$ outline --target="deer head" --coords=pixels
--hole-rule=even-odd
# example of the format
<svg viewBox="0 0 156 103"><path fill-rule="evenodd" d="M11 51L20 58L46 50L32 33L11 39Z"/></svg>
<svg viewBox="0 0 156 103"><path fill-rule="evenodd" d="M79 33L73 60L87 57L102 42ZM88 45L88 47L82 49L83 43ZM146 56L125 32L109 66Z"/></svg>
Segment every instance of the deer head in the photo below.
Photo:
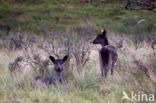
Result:
<svg viewBox="0 0 156 103"><path fill-rule="evenodd" d="M64 62L68 59L68 55L67 55L62 59L56 59L52 56L49 56L50 59L54 65L54 68L56 72L62 72L63 70L63 66Z"/></svg>
<svg viewBox="0 0 156 103"><path fill-rule="evenodd" d="M108 40L106 35L107 31L105 30L104 30L99 34L98 34L96 38L93 40L93 44L101 44L102 46L109 45Z"/></svg>

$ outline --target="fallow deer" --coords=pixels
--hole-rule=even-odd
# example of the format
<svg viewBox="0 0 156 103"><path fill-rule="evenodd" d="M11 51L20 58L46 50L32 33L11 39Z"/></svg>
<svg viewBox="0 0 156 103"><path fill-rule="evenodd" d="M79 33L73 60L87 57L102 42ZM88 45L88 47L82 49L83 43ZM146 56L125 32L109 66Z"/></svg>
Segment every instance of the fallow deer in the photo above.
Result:
<svg viewBox="0 0 156 103"><path fill-rule="evenodd" d="M35 84L37 85L44 86L48 86L52 84L55 84L56 82L63 83L64 79L63 74L63 66L64 62L68 59L68 55L67 55L62 59L56 59L52 56L49 56L50 59L54 65L54 69L56 73L56 75L55 76L43 77L37 76L34 81Z"/></svg>
<svg viewBox="0 0 156 103"><path fill-rule="evenodd" d="M117 53L117 49L114 47L110 45L109 44L106 34L107 33L106 30L103 30L102 33L101 33L94 39L93 44L101 44L102 47L100 51L99 52L100 63L101 77L105 76L106 77L107 77L108 71L111 70L111 74L113 74L113 69L114 65L117 60L118 55Z"/></svg>

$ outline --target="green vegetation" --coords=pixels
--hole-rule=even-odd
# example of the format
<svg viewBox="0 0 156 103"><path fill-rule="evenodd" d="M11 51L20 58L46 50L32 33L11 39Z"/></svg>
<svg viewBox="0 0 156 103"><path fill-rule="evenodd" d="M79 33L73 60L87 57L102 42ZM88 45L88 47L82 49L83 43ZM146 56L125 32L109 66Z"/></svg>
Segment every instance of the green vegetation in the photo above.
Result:
<svg viewBox="0 0 156 103"><path fill-rule="evenodd" d="M1 38L0 41L0 103L131 103L130 101L122 99L124 90L129 96L132 91L136 92L152 93L156 95L156 82L151 79L146 73L140 70L138 66L136 66L132 57L135 56L151 69L152 68L156 69L156 59L153 55L153 51L149 45L149 43L144 41L139 43L139 47L136 51L136 45L133 40L128 37L134 36L139 38L150 35L156 35L156 13L149 11L144 10L136 11L130 11L124 9L125 2L114 1L110 1L99 3L99 2L91 4L86 3L82 0L0 0L0 25L7 25L11 28L10 35L15 33L35 35L39 39L39 43L34 45L37 46L44 43L40 39L45 34L54 30L59 31L63 34L64 32L69 35L74 42L76 44L80 44L82 38L85 38L87 42L92 40L92 37L99 33L99 29L106 28L109 32L108 36L111 42L113 37L119 36L118 34L123 35L124 39L125 39L123 48L118 50L119 58L115 66L115 72L113 76L109 75L107 79L101 80L100 76L98 52L98 46L90 44L88 45L92 48L89 60L86 65L80 73L77 69L76 65L76 61L72 58L68 69L65 73L65 79L68 83L61 85L53 85L47 88L43 87L37 87L32 84L33 79L36 75L33 69L28 67L28 71L20 72L22 71L17 71L13 77L11 76L8 68L8 64L13 61L14 58L21 55L25 53L25 51L10 51L3 47L3 42ZM1 29L0 32L0 37L6 36L5 34L5 30ZM64 36L59 35L58 42L60 42ZM38 50L38 48L36 52L40 51L42 56L44 56L43 50ZM50 73L53 72L53 68L49 68ZM155 79L156 72L155 75L149 74L151 76ZM78 28L75 34L74 28ZM81 31L84 31L81 33L76 33ZM149 103L148 101L143 103ZM78 50L81 48L77 48ZM83 35L76 35L81 34Z"/></svg>
<svg viewBox="0 0 156 103"><path fill-rule="evenodd" d="M67 0L69 1L61 0L39 0L43 2L38 3L34 2L38 0L25 0L23 4L22 0L16 1L19 3L5 2L1 3L0 6L0 24L2 24L9 25L12 29L12 31L30 31L38 34L39 31L48 31L54 29L66 30L68 26L76 25L80 23L90 22L98 26L107 28L111 31L115 31L121 33L140 35L141 34L155 34L156 22L156 13L155 13L151 11L142 10L138 11L133 11L125 10L124 7L125 3L123 2L112 2L114 3L108 2L104 2L91 5L79 0ZM142 22L138 23L140 20L144 20Z"/></svg>

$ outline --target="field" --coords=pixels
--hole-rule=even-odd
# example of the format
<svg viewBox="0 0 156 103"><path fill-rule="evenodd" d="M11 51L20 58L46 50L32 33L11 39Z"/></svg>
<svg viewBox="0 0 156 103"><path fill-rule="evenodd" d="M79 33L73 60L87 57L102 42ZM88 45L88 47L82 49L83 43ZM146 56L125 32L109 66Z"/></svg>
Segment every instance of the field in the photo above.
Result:
<svg viewBox="0 0 156 103"><path fill-rule="evenodd" d="M127 10L124 8L125 2L117 1L96 2L92 4L87 3L83 1L77 0L25 0L25 3L21 0L17 0L17 2L0 0L0 25L4 26L0 31L0 103L155 103L156 99L155 96L153 101L149 99L151 93L156 96L156 58L151 47L151 45L156 35L156 12L145 10ZM121 43L117 42L123 40L122 44L123 44L122 48L118 48L118 59L114 68L114 75L110 75L110 71L107 78L100 79L100 71L98 50L101 48L100 45L94 45L91 43L96 36L104 28L108 31L107 35L111 45L117 47ZM32 83L35 76L40 75L41 72L45 76L54 75L54 66L50 61L49 65L42 65L42 61L49 60L48 55L54 55L58 57L54 54L60 55L60 59L69 53L69 58L65 65L64 70L65 84L58 84L47 87L36 86ZM10 71L9 64L13 62L19 56L24 57L24 60L31 60L25 64L25 61L21 62L14 72ZM130 98L132 92L137 95L136 100L131 100L123 99L124 93L127 93ZM145 94L148 97L141 101L141 96ZM6 30L5 26L11 28ZM39 71L43 69L44 73Z"/></svg>

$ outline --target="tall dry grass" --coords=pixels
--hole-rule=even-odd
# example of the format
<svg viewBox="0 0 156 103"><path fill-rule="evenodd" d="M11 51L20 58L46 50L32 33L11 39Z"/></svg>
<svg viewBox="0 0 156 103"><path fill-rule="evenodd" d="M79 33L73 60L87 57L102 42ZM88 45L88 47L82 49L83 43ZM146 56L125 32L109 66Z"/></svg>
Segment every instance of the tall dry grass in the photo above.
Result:
<svg viewBox="0 0 156 103"><path fill-rule="evenodd" d="M32 67L28 65L23 67L21 71L17 71L11 76L8 68L8 64L12 61L18 56L23 56L27 52L22 50L14 51L9 51L6 49L1 49L0 54L0 86L0 102L5 103L129 103L129 101L121 99L123 95L122 92L125 91L129 93L132 91L139 92L137 91L142 91L146 93L152 93L156 94L156 85L154 80L153 82L153 78L155 78L155 72L150 72L155 70L156 66L155 63L156 59L153 55L152 49L146 41L140 42L138 49L136 49L136 45L133 40L126 36L123 36L124 41L123 42L123 47L118 49L118 53L119 57L114 69L115 72L113 76L109 75L107 79L101 80L100 75L99 63L98 54L98 49L101 47L89 44L90 48L90 54L89 59L86 64L81 71L78 71L76 64L76 60L75 60L73 55L70 55L70 59L68 68L64 68L65 79L68 83L61 85L59 84L54 86L54 85L50 86L49 88L37 87L32 84L33 79L37 74ZM42 49L37 47L35 43L31 48L35 47L36 53L38 53L42 59L48 59L48 53ZM148 73L141 70L139 66L134 61L134 57L142 62L144 66L148 65ZM53 75L53 65L51 65L46 68L50 71L48 75ZM114 38L116 35L112 33L108 38ZM42 38L38 38L39 44L42 44ZM112 44L114 43L113 39L111 39ZM64 54L63 55L68 52L65 51Z"/></svg>

